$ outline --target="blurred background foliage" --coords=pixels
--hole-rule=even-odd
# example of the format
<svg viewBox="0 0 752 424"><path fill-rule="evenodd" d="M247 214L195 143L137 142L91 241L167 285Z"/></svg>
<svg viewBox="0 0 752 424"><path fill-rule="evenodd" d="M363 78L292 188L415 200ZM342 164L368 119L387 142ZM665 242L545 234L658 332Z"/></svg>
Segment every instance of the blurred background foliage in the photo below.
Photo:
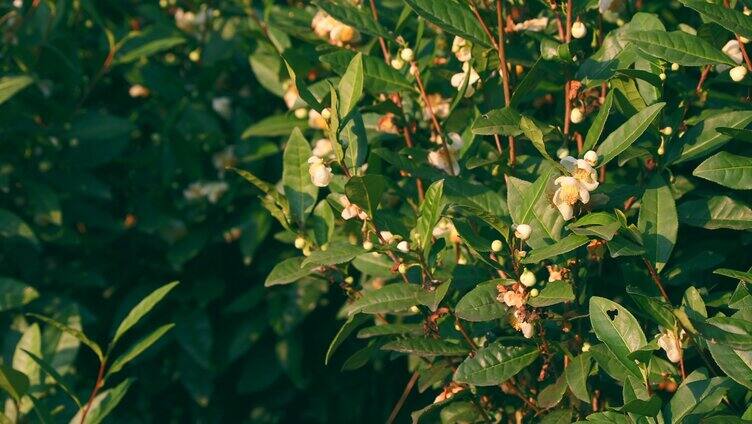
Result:
<svg viewBox="0 0 752 424"><path fill-rule="evenodd" d="M274 238L281 228L260 205L256 189L223 167L234 164L272 182L280 179L281 165L280 135L288 135L292 125L306 125L287 111L282 97L281 74L265 73L280 62L248 16L249 2L235 1L75 0L0 1L0 139L0 288L1 363L12 364L20 337L33 325L25 313L37 312L83 328L91 339L106 341L123 315L143 296L171 279L183 282L149 318L147 326L174 321L177 326L126 370L137 380L108 422L325 422L349 422L367 417L382 421L397 398L406 378L403 364L382 363L378 373L357 371L340 378L338 363L325 368L322 359L339 323L332 319L343 296L315 279L266 291L262 282L275 263L292 254L292 247ZM96 358L74 339L43 325L41 351L66 381L84 400L97 376ZM67 405L58 415L71 418L77 409L59 390L51 389L44 401L52 405ZM307 32L314 11L296 7L296 15L286 22ZM277 114L281 118L257 125L263 118ZM182 21L175 14L192 13ZM280 32L280 43L291 41Z"/></svg>

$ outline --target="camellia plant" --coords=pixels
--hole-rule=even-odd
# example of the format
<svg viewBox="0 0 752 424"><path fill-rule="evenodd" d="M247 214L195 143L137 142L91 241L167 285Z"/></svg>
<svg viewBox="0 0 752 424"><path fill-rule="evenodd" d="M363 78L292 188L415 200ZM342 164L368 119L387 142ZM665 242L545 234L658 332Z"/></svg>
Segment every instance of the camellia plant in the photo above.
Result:
<svg viewBox="0 0 752 424"><path fill-rule="evenodd" d="M281 181L265 181L242 169L234 170L262 192L261 203L285 230L279 236L301 252L278 263L265 280L271 291L300 280L321 280L342 291L341 329L334 335L324 361L351 370L405 357L405 390L386 421L408 420L402 406L413 391L433 391L436 400L411 414L413 422L505 422L702 423L752 421L752 323L750 285L752 210L748 205L752 183L750 80L745 76L752 67L746 45L752 35L752 17L745 1L493 0L322 0L281 5L270 2L248 10L267 54L252 63L261 85L283 98L290 113L267 118L248 129L251 134L287 128ZM337 358L338 346L355 337L362 348L348 358Z"/></svg>

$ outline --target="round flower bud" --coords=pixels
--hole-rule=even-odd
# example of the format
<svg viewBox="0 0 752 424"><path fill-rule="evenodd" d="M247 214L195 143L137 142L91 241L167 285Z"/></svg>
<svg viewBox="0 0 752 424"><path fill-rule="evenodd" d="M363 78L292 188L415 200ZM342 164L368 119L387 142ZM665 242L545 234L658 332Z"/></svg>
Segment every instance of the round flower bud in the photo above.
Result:
<svg viewBox="0 0 752 424"><path fill-rule="evenodd" d="M672 63L671 68L672 71L678 71L680 67L681 66L677 63Z"/></svg>
<svg viewBox="0 0 752 424"><path fill-rule="evenodd" d="M501 241L497 239L498 240L494 240L491 245L491 249L492 251L497 253L501 251L503 246Z"/></svg>
<svg viewBox="0 0 752 424"><path fill-rule="evenodd" d="M294 240L294 244L295 248L300 249L301 249L306 246L306 242L304 238L300 236L299 236Z"/></svg>
<svg viewBox="0 0 752 424"><path fill-rule="evenodd" d="M666 77L666 74L662 72L662 73L659 74L659 78L661 81L665 81Z"/></svg>
<svg viewBox="0 0 752 424"><path fill-rule="evenodd" d="M749 38L741 36L739 36L739 41L744 44L746 44L750 42Z"/></svg>
<svg viewBox="0 0 752 424"><path fill-rule="evenodd" d="M584 117L584 115L580 109L576 108L571 110L570 115L570 119L572 123L577 124L583 121Z"/></svg>
<svg viewBox="0 0 752 424"><path fill-rule="evenodd" d="M587 27L582 22L578 21L572 25L571 32L571 34L574 38L579 39L584 38L587 34Z"/></svg>
<svg viewBox="0 0 752 424"><path fill-rule="evenodd" d="M409 251L410 249L409 244L407 241L403 240L404 241L400 241L397 245L397 249L404 253L410 252Z"/></svg>
<svg viewBox="0 0 752 424"><path fill-rule="evenodd" d="M305 119L308 115L308 111L305 109L307 108L299 108L294 111L294 116L298 119Z"/></svg>
<svg viewBox="0 0 752 424"><path fill-rule="evenodd" d="M520 224L516 226L514 234L517 238L523 241L524 241L528 240L531 234L532 230L532 228L527 224Z"/></svg>
<svg viewBox="0 0 752 424"><path fill-rule="evenodd" d="M581 347L582 352L587 352L589 351L591 347L590 343L586 342L584 344L583 342L582 349Z"/></svg>
<svg viewBox="0 0 752 424"><path fill-rule="evenodd" d="M406 273L408 268L406 264L402 263L398 266L398 271L400 274L404 274Z"/></svg>
<svg viewBox="0 0 752 424"><path fill-rule="evenodd" d="M565 147L560 147L562 148L557 149L556 156L557 154L557 158L562 159L568 156L569 156L569 149Z"/></svg>
<svg viewBox="0 0 752 424"><path fill-rule="evenodd" d="M364 250L370 251L373 247L373 243L369 240L367 240L363 242L362 246Z"/></svg>
<svg viewBox="0 0 752 424"><path fill-rule="evenodd" d="M741 65L733 68L729 71L729 74L732 80L736 82L742 81L745 77L747 73L747 68Z"/></svg>
<svg viewBox="0 0 752 424"><path fill-rule="evenodd" d="M320 113L322 118L326 120L329 120L331 117L331 110L328 108L324 108Z"/></svg>
<svg viewBox="0 0 752 424"><path fill-rule="evenodd" d="M531 287L535 285L536 283L536 278L534 273L526 269L525 269L521 276L520 277L520 283L524 285L526 287Z"/></svg>
<svg viewBox="0 0 752 424"><path fill-rule="evenodd" d="M354 281L354 278L351 276L347 276L344 280L344 282L348 284L348 285L352 285Z"/></svg>
<svg viewBox="0 0 752 424"><path fill-rule="evenodd" d="M308 256L310 256L311 252L310 248L309 246L305 246L302 250L303 255L307 257Z"/></svg>
<svg viewBox="0 0 752 424"><path fill-rule="evenodd" d="M534 288L530 290L530 297L537 297L539 294L539 290L535 288Z"/></svg>
<svg viewBox="0 0 752 424"><path fill-rule="evenodd" d="M666 136L670 136L673 132L673 128L668 126L663 128L660 131L660 133Z"/></svg>
<svg viewBox="0 0 752 424"><path fill-rule="evenodd" d="M460 265L466 265L467 263L467 258L463 256L462 256L457 260L457 264Z"/></svg>
<svg viewBox="0 0 752 424"><path fill-rule="evenodd" d="M413 50L409 48L404 48L400 53L400 58L406 62L411 62L414 58L414 54Z"/></svg>
<svg viewBox="0 0 752 424"><path fill-rule="evenodd" d="M585 153L584 158L584 159L589 165L594 166L597 164L599 158L596 152L592 150L590 150Z"/></svg>
<svg viewBox="0 0 752 424"><path fill-rule="evenodd" d="M405 63L401 58L397 57L398 58L393 58L390 62L390 64L394 69L399 70L403 68L405 64Z"/></svg>

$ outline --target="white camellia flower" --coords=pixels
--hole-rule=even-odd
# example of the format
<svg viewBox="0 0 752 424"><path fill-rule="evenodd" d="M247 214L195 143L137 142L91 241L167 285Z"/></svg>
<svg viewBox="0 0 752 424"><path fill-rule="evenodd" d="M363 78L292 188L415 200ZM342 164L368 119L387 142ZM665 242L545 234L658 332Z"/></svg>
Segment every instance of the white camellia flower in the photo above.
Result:
<svg viewBox="0 0 752 424"><path fill-rule="evenodd" d="M451 175L459 175L460 171L458 160L458 153L463 147L464 143L460 135L456 133L450 133L449 136L452 144L447 143L447 149L442 147L437 150L428 153L428 162L433 166ZM447 150L449 151L449 157L447 157Z"/></svg>
<svg viewBox="0 0 752 424"><path fill-rule="evenodd" d="M327 121L320 113L313 109L310 109L308 113L308 123L310 128L317 129L327 129Z"/></svg>
<svg viewBox="0 0 752 424"><path fill-rule="evenodd" d="M522 22L515 25L515 31L522 31L541 32L545 30L548 25L549 21L548 17L542 17L538 18L526 20Z"/></svg>
<svg viewBox="0 0 752 424"><path fill-rule="evenodd" d="M316 156L313 156L308 159L309 167L309 172L311 180L316 187L326 187L330 182L333 176L332 171L330 167L326 166L321 158Z"/></svg>
<svg viewBox="0 0 752 424"><path fill-rule="evenodd" d="M224 96L222 97L217 97L212 100L212 107L215 112L225 119L231 119L232 113L231 98Z"/></svg>
<svg viewBox="0 0 752 424"><path fill-rule="evenodd" d="M559 186L553 196L553 202L559 210L565 220L573 219L574 214L574 210L573 206L579 201L586 205L590 200L590 192L595 190L599 185L597 178L595 169L584 159L576 159L570 156L568 156L559 161L571 175L558 177L555 181L555 185Z"/></svg>
<svg viewBox="0 0 752 424"><path fill-rule="evenodd" d="M730 78L735 82L739 82L743 80L748 72L746 67L742 65L740 65L733 68L729 71Z"/></svg>
<svg viewBox="0 0 752 424"><path fill-rule="evenodd" d="M343 207L342 211L341 216L344 220L348 220L357 217L362 220L364 220L368 217L366 212L356 205L351 203L345 194L340 197L340 202Z"/></svg>
<svg viewBox="0 0 752 424"><path fill-rule="evenodd" d="M316 141L312 152L314 156L318 157L323 159L331 155L333 151L333 147L331 141L325 138L321 138Z"/></svg>
<svg viewBox="0 0 752 424"><path fill-rule="evenodd" d="M471 60L472 56L472 43L468 41L461 37L455 36L452 45L451 50L455 55L457 59L461 62L467 62Z"/></svg>
<svg viewBox="0 0 752 424"><path fill-rule="evenodd" d="M462 68L464 72L458 73L453 75L450 82L452 86L460 90L465 82L466 78L469 78L467 83L467 87L465 93L465 97L470 97L474 94L475 90L474 86L480 79L479 75L474 68L470 67L469 62L464 62Z"/></svg>
<svg viewBox="0 0 752 424"><path fill-rule="evenodd" d="M743 55L740 48L739 43L735 38L734 40L730 40L726 43L722 49L723 53L730 57L732 60L738 64L741 64L743 60Z"/></svg>
<svg viewBox="0 0 752 424"><path fill-rule="evenodd" d="M661 334L657 341L658 345L665 351L668 359L673 363L677 363L681 360L682 356L682 349L680 340L676 336L675 332L671 331L664 330Z"/></svg>
<svg viewBox="0 0 752 424"><path fill-rule="evenodd" d="M513 290L509 290L504 292L502 296L504 303L509 307L521 307L525 302L525 298L523 293L520 293Z"/></svg>
<svg viewBox="0 0 752 424"><path fill-rule="evenodd" d="M403 240L404 241L400 241L397 245L397 249L404 253L406 253L410 251L409 243L407 241Z"/></svg>
<svg viewBox="0 0 752 424"><path fill-rule="evenodd" d="M391 243L395 240L395 236L389 231L380 231L379 234L381 238L386 244L390 244Z"/></svg>
<svg viewBox="0 0 752 424"><path fill-rule="evenodd" d="M531 234L532 230L532 228L527 224L520 224L515 227L514 233L516 237L521 240L524 241L528 240Z"/></svg>

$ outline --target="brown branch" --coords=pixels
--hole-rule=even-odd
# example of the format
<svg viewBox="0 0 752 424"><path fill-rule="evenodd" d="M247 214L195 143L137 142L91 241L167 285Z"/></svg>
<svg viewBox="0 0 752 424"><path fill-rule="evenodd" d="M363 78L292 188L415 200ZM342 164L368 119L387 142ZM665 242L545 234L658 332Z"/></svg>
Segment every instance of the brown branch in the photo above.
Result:
<svg viewBox="0 0 752 424"><path fill-rule="evenodd" d="M669 297L662 284L659 276L652 264L647 258L643 256L642 258L645 265L652 279L658 288L662 296L666 301L670 303Z"/></svg>
<svg viewBox="0 0 752 424"><path fill-rule="evenodd" d="M701 74L700 78L696 87L696 94L699 95L702 91L702 87L704 83L707 78L712 67L712 65L706 65Z"/></svg>
<svg viewBox="0 0 752 424"><path fill-rule="evenodd" d="M505 105L509 107L511 103L511 98L509 80L509 71L506 57L505 46L505 31L503 19L503 0L497 0L496 7L498 31L498 49L497 49L500 62L503 89L505 101ZM510 135L508 138L509 144L509 164L514 165L516 161L516 151L514 138Z"/></svg>
<svg viewBox="0 0 752 424"><path fill-rule="evenodd" d="M84 424L87 416L92 406L94 400L99 390L104 384L104 379L105 361L101 361L97 377L94 387L86 404L82 413L80 424Z"/></svg>
<svg viewBox="0 0 752 424"><path fill-rule="evenodd" d="M571 100L569 99L570 91L570 81L565 82L564 93L565 109L564 116L564 127L563 132L566 138L569 134L571 121L570 117L572 108ZM563 42L569 43L571 39L572 14L573 4L572 0L567 0L566 21L566 26L564 38Z"/></svg>
<svg viewBox="0 0 752 424"><path fill-rule="evenodd" d="M385 39L380 36L378 37L384 60L388 66L390 62L390 55L386 45ZM370 7L374 20L378 23L378 12L375 4L375 0L370 0Z"/></svg>
<svg viewBox="0 0 752 424"><path fill-rule="evenodd" d="M419 372L415 371L412 375L410 379L407 383L400 398L394 407L387 421L387 424L393 424L400 410L404 404L412 389L417 381L419 376Z"/></svg>
<svg viewBox="0 0 752 424"><path fill-rule="evenodd" d="M476 343L472 339L467 332L459 317L458 317L452 312L455 318L455 323L460 332L469 346L473 352L477 351L478 347Z"/></svg>

